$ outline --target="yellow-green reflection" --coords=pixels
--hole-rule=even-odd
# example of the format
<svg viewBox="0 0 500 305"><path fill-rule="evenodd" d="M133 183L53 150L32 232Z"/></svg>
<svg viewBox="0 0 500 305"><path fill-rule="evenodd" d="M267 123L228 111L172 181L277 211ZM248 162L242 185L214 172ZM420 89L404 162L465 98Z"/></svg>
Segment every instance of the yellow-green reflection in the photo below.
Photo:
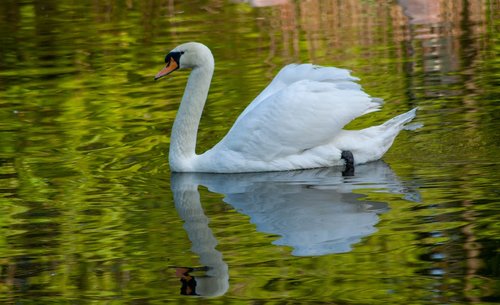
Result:
<svg viewBox="0 0 500 305"><path fill-rule="evenodd" d="M280 5L259 7L264 1L111 1L0 1L0 304L73 304L257 303L424 304L430 303L483 304L498 302L498 222L499 157L498 114L498 3L494 1L418 1L428 5L418 6L416 1L278 1ZM186 73L156 83L152 80L168 50L190 39L202 42L211 47L216 59L216 71L199 132L199 151L209 148L221 138L247 104L259 93L285 63L310 62L352 69L368 93L387 100L383 110L349 126L355 128L380 122L416 105L420 108L418 119L425 127L414 133L402 133L385 158L403 188L395 192L392 184L347 182L359 187L346 196L360 195L359 201L386 203L390 210L380 214L374 231L352 245L352 251L312 257L295 257L291 246L271 244L280 239L279 232L263 230L232 202L223 203L224 192L200 187L200 204L216 246L228 267L229 285L224 295L215 299L191 299L178 295L181 285L173 267L200 267L203 263L201 253L191 250L192 242L174 203L167 160L169 133L186 79ZM314 186L315 180L303 181Z"/></svg>

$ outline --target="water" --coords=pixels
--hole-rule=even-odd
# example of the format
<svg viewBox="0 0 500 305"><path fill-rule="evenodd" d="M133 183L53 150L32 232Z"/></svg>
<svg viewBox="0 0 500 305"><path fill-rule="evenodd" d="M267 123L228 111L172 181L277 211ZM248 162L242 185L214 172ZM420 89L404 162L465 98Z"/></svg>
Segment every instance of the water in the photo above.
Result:
<svg viewBox="0 0 500 305"><path fill-rule="evenodd" d="M498 23L498 1L282 1L280 6L258 6L266 1L239 3L235 1L27 1L0 1L0 304L218 304L491 304L500 302L499 154ZM337 168L284 173L230 175L170 174L167 162L170 130L188 73L177 72L173 77L156 82L151 79L160 68L166 52L184 41L202 41L213 50L217 67L200 128L198 148L201 153L223 137L243 108L261 91L283 65L296 61L350 68L369 94L386 99L383 111L354 122L348 127L359 128L380 122L418 105L421 130L401 133L382 161L359 167L354 177L344 177ZM198 298L180 294L193 292L213 298Z"/></svg>

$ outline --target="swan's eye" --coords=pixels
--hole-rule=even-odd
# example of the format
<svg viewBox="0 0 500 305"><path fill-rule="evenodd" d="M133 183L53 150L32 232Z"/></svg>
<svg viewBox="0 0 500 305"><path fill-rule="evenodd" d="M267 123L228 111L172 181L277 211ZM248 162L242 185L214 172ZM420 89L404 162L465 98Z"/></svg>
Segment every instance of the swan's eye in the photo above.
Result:
<svg viewBox="0 0 500 305"><path fill-rule="evenodd" d="M184 51L179 51L181 52L170 52L170 53L166 55L165 59L165 63L169 64L172 59L179 65L180 57L183 53L184 55Z"/></svg>

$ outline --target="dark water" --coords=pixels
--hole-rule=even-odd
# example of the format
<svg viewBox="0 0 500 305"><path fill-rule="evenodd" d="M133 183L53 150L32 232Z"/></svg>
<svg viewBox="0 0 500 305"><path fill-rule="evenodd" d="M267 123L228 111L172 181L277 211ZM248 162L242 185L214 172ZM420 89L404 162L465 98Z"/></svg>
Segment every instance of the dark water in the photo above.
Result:
<svg viewBox="0 0 500 305"><path fill-rule="evenodd" d="M260 6L274 1L114 1L7 1L0 1L0 304L394 304L492 304L500 302L500 224L499 74L499 2L494 0L308 1L277 1L280 5ZM167 162L170 130L188 74L180 72L168 79L153 83L153 76L162 66L164 53L182 42L197 40L211 47L216 60L216 71L199 132L199 152L209 148L223 136L237 116L287 62L306 62L350 68L368 93L386 99L384 109L348 126L355 128L376 124L418 105L421 130L402 132L382 161L359 167L354 177L343 177L338 168L280 173L228 175L171 174ZM180 291L214 297L206 299L181 295Z"/></svg>

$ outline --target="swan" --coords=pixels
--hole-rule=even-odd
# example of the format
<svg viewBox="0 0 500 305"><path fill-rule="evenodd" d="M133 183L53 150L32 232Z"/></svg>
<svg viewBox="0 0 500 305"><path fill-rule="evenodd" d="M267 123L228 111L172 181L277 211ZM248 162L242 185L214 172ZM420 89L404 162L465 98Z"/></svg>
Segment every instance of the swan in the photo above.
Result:
<svg viewBox="0 0 500 305"><path fill-rule="evenodd" d="M221 141L204 153L199 155L195 153L198 127L209 89L214 69L214 58L209 48L201 43L189 42L177 46L165 56L165 67L155 75L155 81L179 69L192 69L172 128L169 152L169 164L173 172L233 173L246 172L280 171L337 166L345 166L353 169L354 165L379 160L390 147L398 133L416 116L416 108L395 117L380 125L358 130L343 130L345 125L359 116L379 110L382 103L381 99L371 97L362 90L355 77L351 76L348 70L332 67L323 67L310 64L291 64L284 67L271 82L249 105L236 120L233 126Z"/></svg>

